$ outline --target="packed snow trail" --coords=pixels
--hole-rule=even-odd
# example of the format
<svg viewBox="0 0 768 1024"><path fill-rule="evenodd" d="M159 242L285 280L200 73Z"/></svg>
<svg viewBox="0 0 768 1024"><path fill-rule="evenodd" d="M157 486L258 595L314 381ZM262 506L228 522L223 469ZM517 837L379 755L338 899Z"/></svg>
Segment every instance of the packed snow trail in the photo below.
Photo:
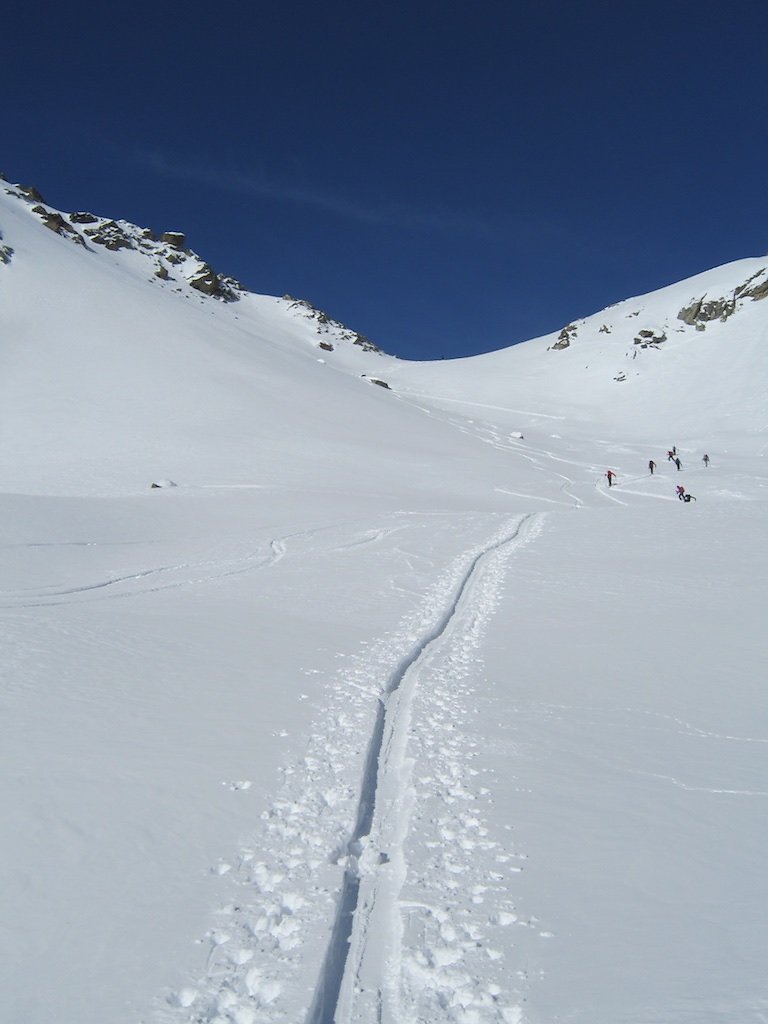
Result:
<svg viewBox="0 0 768 1024"><path fill-rule="evenodd" d="M398 898L408 870L404 850L411 812L417 797L411 784L412 761L408 755L413 699L417 687L428 677L434 662L456 647L476 646L479 639L478 622L491 616L495 591L503 577L503 558L537 534L536 516L528 514L474 557L440 618L390 676L380 700L361 785L356 824L341 860L346 862L343 885L334 927L307 1024L372 1024L376 1022L399 1024L404 1018L401 975L403 925Z"/></svg>

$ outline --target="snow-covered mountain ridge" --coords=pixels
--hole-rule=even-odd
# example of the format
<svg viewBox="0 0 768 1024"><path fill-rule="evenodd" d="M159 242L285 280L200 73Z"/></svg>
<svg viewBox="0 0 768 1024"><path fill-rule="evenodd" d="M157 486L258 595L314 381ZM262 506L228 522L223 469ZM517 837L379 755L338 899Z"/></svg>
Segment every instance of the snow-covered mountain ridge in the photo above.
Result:
<svg viewBox="0 0 768 1024"><path fill-rule="evenodd" d="M236 278L218 272L186 245L186 235L181 231L165 231L159 234L149 228L140 227L127 221L101 217L88 212L65 213L47 204L42 195L34 186L8 183L0 175L0 182L5 195L20 200L45 228L91 252L98 252L99 248L111 253L127 250L135 254L125 268L142 275L152 274L146 280L156 282L177 293L208 296L223 302L238 302L248 291ZM288 306L315 322L318 335L328 335L321 346L327 350L333 341L350 342L369 352L379 352L377 346L362 334L351 330L308 301L285 295L283 300ZM9 263L14 251L11 246L0 246L0 261Z"/></svg>
<svg viewBox="0 0 768 1024"><path fill-rule="evenodd" d="M768 277L768 257L738 260L647 294L626 299L552 333L509 348L445 364L399 364L388 371L395 387L454 404L482 391L485 403L507 408L511 406L545 415L558 411L573 423L602 421L608 430L619 426L631 436L652 428L664 437L722 429L754 430L756 422L761 422L768 395Z"/></svg>

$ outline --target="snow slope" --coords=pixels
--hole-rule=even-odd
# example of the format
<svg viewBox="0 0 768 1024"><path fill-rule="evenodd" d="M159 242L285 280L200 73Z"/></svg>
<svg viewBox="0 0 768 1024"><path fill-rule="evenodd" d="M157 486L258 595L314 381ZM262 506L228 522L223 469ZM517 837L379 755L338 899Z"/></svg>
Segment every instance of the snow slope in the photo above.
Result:
<svg viewBox="0 0 768 1024"><path fill-rule="evenodd" d="M558 334L501 352L449 363L407 364L355 343L358 336L292 300L249 295L219 275L219 297L190 285L208 273L197 255L121 222L67 220L62 234L43 225L53 209L11 187L0 193L0 246L14 250L0 265L2 650L3 845L0 980L3 1020L36 1024L445 1022L695 1024L768 1020L764 915L768 721L764 697L766 545L765 303L744 291L762 284L766 261L742 261L581 320L557 350ZM82 224L129 242L110 250L83 233ZM675 499L678 480L698 497L689 506ZM689 325L676 316L704 296ZM676 443L682 471L665 459Z"/></svg>

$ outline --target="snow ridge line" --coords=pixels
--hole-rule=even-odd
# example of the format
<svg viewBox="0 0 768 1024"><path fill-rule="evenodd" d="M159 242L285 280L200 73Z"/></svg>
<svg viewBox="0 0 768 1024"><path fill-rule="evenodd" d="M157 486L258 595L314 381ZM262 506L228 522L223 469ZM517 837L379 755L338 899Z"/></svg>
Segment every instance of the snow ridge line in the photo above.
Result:
<svg viewBox="0 0 768 1024"><path fill-rule="evenodd" d="M472 608L472 588L485 562L500 549L519 546L536 535L530 524L542 514L531 513L521 517L512 531L489 543L473 557L434 626L425 633L391 673L382 692L364 766L355 826L339 861L345 864L344 879L331 938L306 1024L357 1024L401 1021L399 968L402 925L397 899L406 875L404 850L413 798L412 790L406 783L410 774L407 753L413 699L420 671L463 613ZM475 619L484 610L475 609Z"/></svg>

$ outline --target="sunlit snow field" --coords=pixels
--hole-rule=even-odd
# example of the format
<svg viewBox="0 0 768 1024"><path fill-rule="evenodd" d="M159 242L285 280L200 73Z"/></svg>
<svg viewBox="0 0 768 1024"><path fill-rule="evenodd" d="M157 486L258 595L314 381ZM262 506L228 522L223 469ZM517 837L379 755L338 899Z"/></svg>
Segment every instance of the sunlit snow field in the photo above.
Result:
<svg viewBox="0 0 768 1024"><path fill-rule="evenodd" d="M765 328L747 309L738 335L715 323L695 352L691 333L666 352L642 353L643 375L616 383L625 347L547 353L544 342L457 363L408 364L351 350L321 363L313 333L274 300L251 296L231 308L157 291L126 252L101 259L28 222L13 209L3 227L17 254L0 278L10 282L3 384L4 488L0 498L2 737L0 1017L14 1024L374 1024L555 1024L763 1024L768 1017L765 848L768 837L768 708L765 700L768 442L764 413ZM55 319L36 298L41 264L66 315ZM91 273L93 301L70 286ZM387 378L393 390L372 387L362 372ZM674 493L680 481L698 500L684 505ZM674 443L683 463L680 472L665 457Z"/></svg>

